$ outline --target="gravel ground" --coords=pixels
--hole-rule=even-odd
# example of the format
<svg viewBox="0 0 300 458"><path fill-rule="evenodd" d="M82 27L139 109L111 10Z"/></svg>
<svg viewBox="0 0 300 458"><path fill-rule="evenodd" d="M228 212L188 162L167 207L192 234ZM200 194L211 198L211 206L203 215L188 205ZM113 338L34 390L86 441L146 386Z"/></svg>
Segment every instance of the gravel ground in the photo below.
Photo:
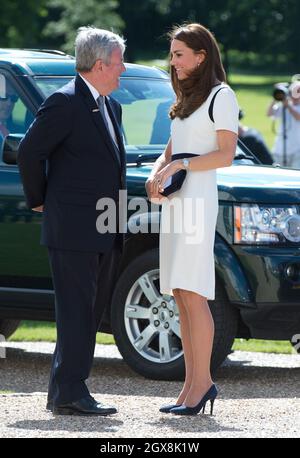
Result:
<svg viewBox="0 0 300 458"><path fill-rule="evenodd" d="M201 414L195 417L179 417L172 415L161 414L158 410L161 405L168 403L180 392L182 382L153 381L145 379L133 372L124 362L115 346L97 345L93 370L88 383L91 392L97 400L118 407L118 414L108 417L88 417L54 416L45 410L47 382L54 345L49 343L6 343L6 358L0 359L0 390L8 393L0 395L0 437L80 437L103 438L191 438L216 437L300 437L300 356L241 352L237 351L231 354L216 376L215 381L219 389L219 395L215 403L213 416Z"/></svg>

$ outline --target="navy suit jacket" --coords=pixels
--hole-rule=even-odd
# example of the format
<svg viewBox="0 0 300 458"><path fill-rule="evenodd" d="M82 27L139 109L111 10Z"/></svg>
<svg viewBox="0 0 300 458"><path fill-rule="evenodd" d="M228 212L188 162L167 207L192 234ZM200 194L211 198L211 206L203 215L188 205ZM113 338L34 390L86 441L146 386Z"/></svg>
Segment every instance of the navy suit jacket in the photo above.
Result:
<svg viewBox="0 0 300 458"><path fill-rule="evenodd" d="M95 252L107 252L112 246L116 237L115 233L100 234L96 227L96 221L101 212L95 209L99 198L112 198L118 211L119 189L126 189L126 156L121 131L121 105L112 98L107 98L106 105L116 133L120 155L120 163L116 157L111 137L107 130L92 94L81 77L77 75L75 79L50 96L41 106L33 123L30 127L20 145L17 162L19 167L28 208L44 205L41 243L53 248ZM118 239L123 243L123 235L117 235Z"/></svg>

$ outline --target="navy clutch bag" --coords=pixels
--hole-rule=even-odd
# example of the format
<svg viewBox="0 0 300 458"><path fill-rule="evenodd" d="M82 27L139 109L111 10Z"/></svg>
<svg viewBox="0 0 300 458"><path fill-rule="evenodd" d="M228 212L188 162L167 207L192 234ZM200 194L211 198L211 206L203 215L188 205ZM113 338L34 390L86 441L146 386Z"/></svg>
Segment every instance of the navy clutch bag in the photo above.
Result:
<svg viewBox="0 0 300 458"><path fill-rule="evenodd" d="M177 172L169 178L169 181L164 189L165 190L159 194L161 194L166 197L173 193L177 191L181 188L186 176L186 170L180 170ZM172 155L171 161L198 156L200 156L198 154L186 153L180 153L178 154Z"/></svg>

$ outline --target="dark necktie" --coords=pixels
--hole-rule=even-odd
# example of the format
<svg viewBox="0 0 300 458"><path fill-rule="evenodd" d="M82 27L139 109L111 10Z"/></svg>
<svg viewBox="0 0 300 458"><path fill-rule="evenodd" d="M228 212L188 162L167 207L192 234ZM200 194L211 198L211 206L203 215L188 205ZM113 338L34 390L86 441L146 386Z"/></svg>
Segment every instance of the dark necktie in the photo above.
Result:
<svg viewBox="0 0 300 458"><path fill-rule="evenodd" d="M120 155L118 147L115 142L110 132L107 120L105 113L105 109L104 105L105 103L105 99L104 97L100 95L97 100L97 101L99 108L101 114L105 125L109 135L111 138L114 151L119 163L120 164L121 164L120 157Z"/></svg>

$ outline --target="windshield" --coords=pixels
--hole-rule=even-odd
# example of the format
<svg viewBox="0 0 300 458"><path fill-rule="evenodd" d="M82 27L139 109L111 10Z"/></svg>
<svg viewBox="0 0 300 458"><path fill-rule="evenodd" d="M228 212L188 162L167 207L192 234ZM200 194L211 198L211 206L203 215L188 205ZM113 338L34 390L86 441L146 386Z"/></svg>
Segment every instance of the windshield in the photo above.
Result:
<svg viewBox="0 0 300 458"><path fill-rule="evenodd" d="M173 102L174 98L174 94L170 82L165 80L123 78L125 79L121 79L120 88L111 94L122 105L123 117L123 133L126 145L130 147L138 148L163 146L167 143L170 133L170 120L168 113L170 106ZM36 83L46 98L68 82L73 78L63 77L50 77L48 78L36 78Z"/></svg>
<svg viewBox="0 0 300 458"><path fill-rule="evenodd" d="M35 78L35 81L37 85L45 97L46 98L66 84L74 78L72 77L48 77L46 78Z"/></svg>
<svg viewBox="0 0 300 458"><path fill-rule="evenodd" d="M168 115L169 110L174 98L174 93L169 81L161 80L131 79L126 80L124 79L121 84L120 88L112 94L122 105L123 115L123 126L125 141L127 145L140 147L147 146L164 146L168 141L170 134L170 119Z"/></svg>

